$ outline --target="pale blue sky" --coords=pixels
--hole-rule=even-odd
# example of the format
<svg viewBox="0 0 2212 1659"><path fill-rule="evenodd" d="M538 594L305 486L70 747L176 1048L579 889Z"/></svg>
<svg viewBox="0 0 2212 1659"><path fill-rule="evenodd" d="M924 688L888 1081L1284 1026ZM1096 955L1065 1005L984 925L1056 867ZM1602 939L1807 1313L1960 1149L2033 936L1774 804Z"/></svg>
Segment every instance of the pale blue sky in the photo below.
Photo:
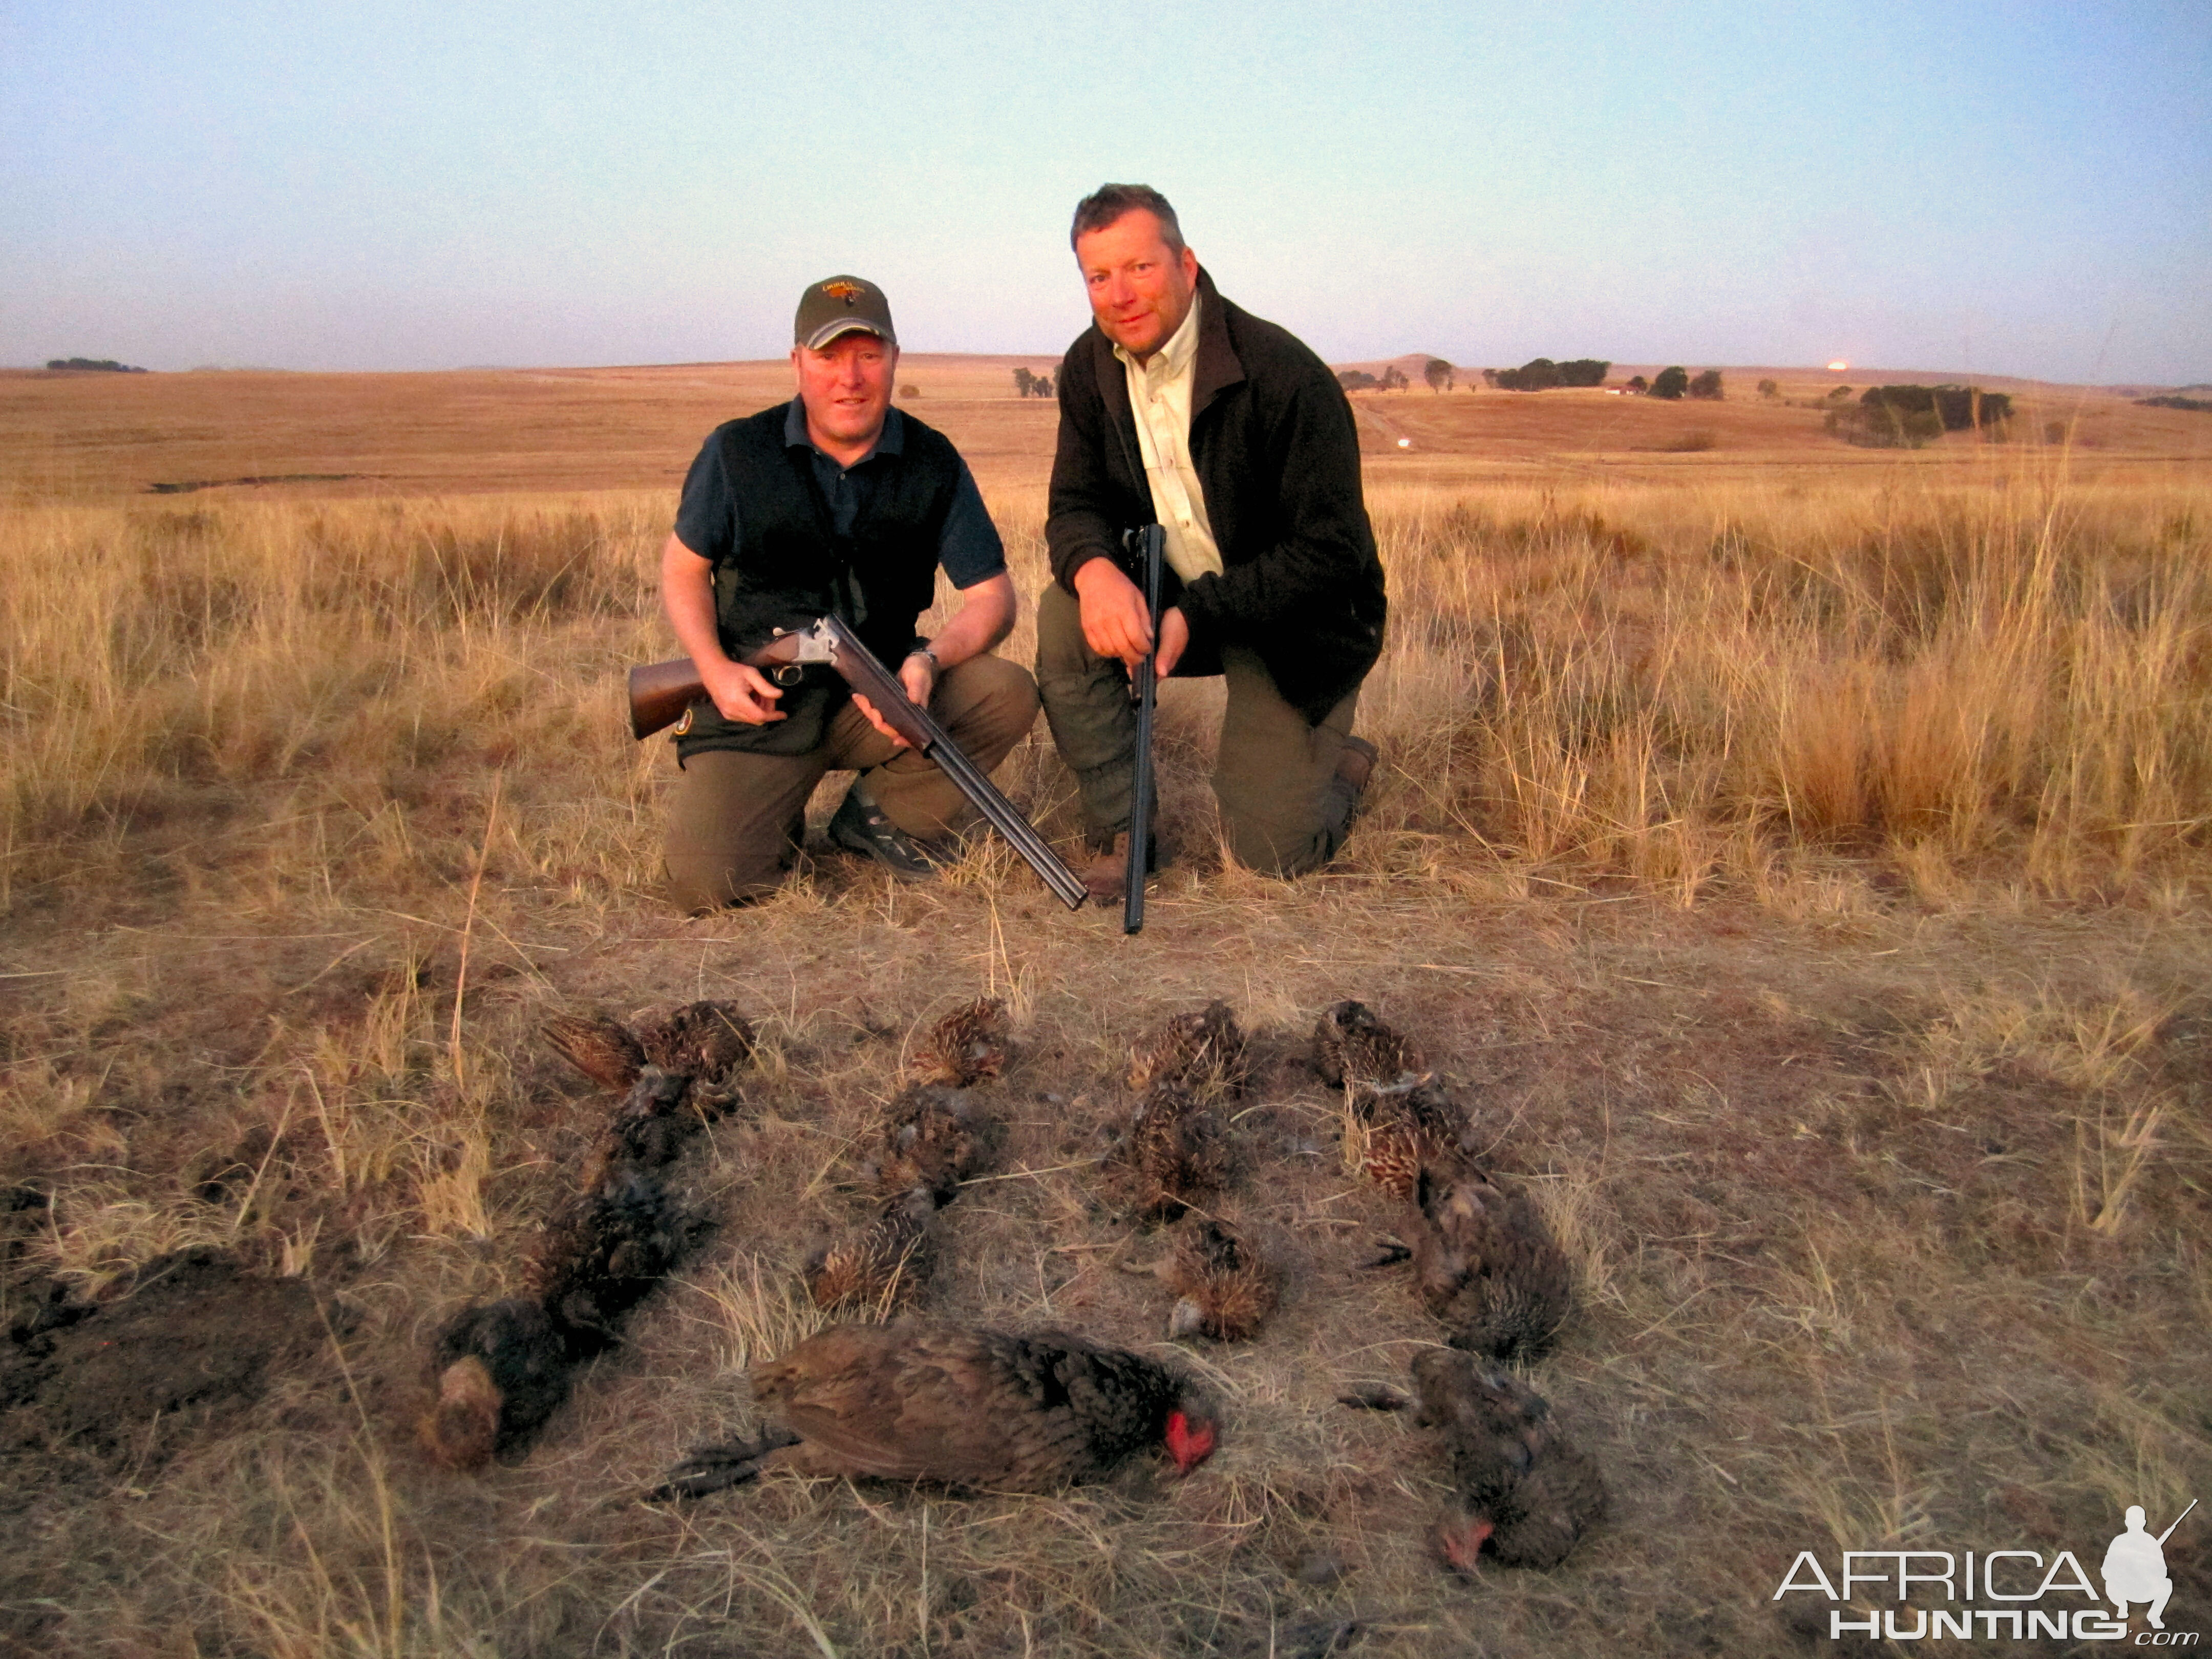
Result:
<svg viewBox="0 0 2212 1659"><path fill-rule="evenodd" d="M653 362L778 356L804 283L851 270L887 289L908 349L1059 353L1087 319L1064 235L1076 198L1109 178L1162 188L1223 291L1341 362L1422 349L1475 368L1545 355L1709 364L1856 362L2075 380L2212 381L2212 4L1366 4L1352 0L1242 5L975 3L951 13L877 0L816 5L453 3L167 5L0 0L0 364L86 354L171 369L211 363L338 369Z"/></svg>

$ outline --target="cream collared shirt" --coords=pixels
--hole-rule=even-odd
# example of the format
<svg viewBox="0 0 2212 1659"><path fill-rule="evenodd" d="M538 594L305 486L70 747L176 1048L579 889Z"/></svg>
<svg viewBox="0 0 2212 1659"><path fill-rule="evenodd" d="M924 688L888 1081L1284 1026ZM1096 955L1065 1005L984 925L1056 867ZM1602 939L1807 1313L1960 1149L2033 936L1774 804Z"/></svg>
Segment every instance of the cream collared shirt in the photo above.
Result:
<svg viewBox="0 0 2212 1659"><path fill-rule="evenodd" d="M1204 574L1221 574L1224 567L1210 525L1201 485L1190 455L1188 443L1201 300L1195 294L1186 318L1168 341L1142 366L1119 344L1113 350L1125 367L1127 385L1155 514L1164 530L1164 553L1167 562L1186 583Z"/></svg>

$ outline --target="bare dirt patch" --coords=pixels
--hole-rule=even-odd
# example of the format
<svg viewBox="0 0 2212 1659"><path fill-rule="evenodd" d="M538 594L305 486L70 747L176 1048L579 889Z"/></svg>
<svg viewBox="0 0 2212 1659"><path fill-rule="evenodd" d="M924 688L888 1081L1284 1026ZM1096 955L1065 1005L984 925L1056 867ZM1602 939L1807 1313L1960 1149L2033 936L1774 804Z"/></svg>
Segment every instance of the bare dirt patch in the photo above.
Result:
<svg viewBox="0 0 2212 1659"><path fill-rule="evenodd" d="M95 1304L72 1301L52 1285L9 1333L12 1351L0 1363L0 1433L20 1451L72 1447L143 1471L195 1437L218 1430L235 1413L261 1398L275 1379L309 1365L328 1347L332 1332L306 1282L249 1272L230 1255L203 1246L152 1261L137 1270L126 1290Z"/></svg>

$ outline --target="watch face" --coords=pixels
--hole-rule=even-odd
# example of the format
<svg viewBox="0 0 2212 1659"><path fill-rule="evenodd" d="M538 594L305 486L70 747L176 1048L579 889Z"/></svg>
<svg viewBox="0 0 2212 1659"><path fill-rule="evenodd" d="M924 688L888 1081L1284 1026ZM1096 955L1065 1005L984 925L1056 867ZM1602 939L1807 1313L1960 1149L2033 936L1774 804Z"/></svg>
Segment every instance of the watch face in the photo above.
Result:
<svg viewBox="0 0 2212 1659"><path fill-rule="evenodd" d="M674 727L672 735L678 738L688 734L693 726L696 706L687 708Z"/></svg>

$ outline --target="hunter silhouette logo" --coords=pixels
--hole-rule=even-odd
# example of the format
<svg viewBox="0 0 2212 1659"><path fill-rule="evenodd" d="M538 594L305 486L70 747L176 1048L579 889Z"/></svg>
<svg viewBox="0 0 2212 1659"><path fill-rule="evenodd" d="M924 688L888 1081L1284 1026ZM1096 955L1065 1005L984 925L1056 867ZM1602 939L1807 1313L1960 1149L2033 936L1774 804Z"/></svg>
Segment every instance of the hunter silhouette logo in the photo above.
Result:
<svg viewBox="0 0 2212 1659"><path fill-rule="evenodd" d="M2075 1553L2063 1549L2047 1560L2040 1551L2010 1549L1958 1553L1936 1549L1845 1551L1832 1578L1813 1551L1800 1551L1771 1599L1778 1601L1793 1592L1810 1592L1831 1601L1828 1637L1838 1641L1847 1633L1894 1642L1939 1638L2025 1640L2125 1641L2137 1647L2194 1647L2201 1639L2196 1632L2166 1632L2162 1616L2173 1589L2162 1553L2166 1540L2197 1504L2194 1498L2163 1532L2152 1535L2142 1505L2126 1510L2124 1530L2112 1539L2101 1561L2102 1596ZM2130 1606L2142 1606L2147 1627L2130 1635Z"/></svg>
<svg viewBox="0 0 2212 1659"><path fill-rule="evenodd" d="M859 284L841 279L829 282L822 284L822 291L831 298L843 301L848 307L853 307L864 290Z"/></svg>
<svg viewBox="0 0 2212 1659"><path fill-rule="evenodd" d="M2154 1631L2164 1630L2162 1614L2173 1588L2163 1559L2163 1544L2197 1503L2192 1498L2187 1509L2162 1533L2153 1538L2145 1530L2146 1513L2142 1506L2130 1506L2124 1514L2126 1530L2112 1539L2100 1569L2107 1595L2117 1609L2117 1617L2124 1621L2129 1618L2131 1601L2148 1602L2147 1622Z"/></svg>

